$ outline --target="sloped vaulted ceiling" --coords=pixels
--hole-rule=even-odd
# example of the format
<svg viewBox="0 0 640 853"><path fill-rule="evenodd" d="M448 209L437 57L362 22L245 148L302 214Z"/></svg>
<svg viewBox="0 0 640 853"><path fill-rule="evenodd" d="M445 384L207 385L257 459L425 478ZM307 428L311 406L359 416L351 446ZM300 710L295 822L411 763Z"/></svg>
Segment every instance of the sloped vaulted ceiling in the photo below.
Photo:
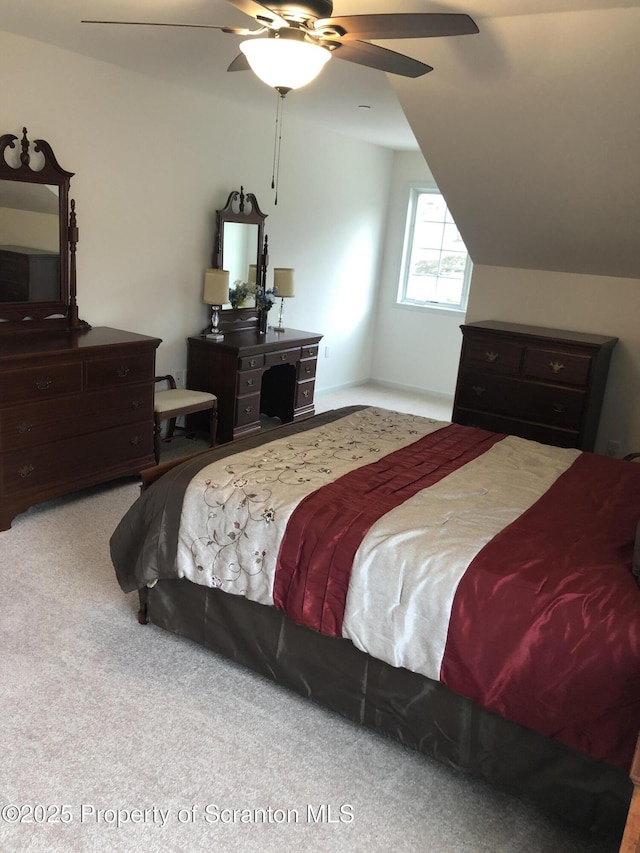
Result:
<svg viewBox="0 0 640 853"><path fill-rule="evenodd" d="M292 97L288 114L331 123L334 129L398 148L407 137L405 119L389 92L389 82L394 88L425 157L450 205L475 264L640 278L640 0L395 0L334 0L336 15L395 12L466 12L477 21L481 33L457 38L387 41L381 44L427 62L436 70L419 79L404 79L336 60L313 85ZM226 67L237 53L237 38L212 30L180 30L158 27L96 27L80 24L81 18L169 21L247 25L247 17L223 0L35 0L0 0L0 27L189 86L271 109L271 94L251 75L226 74ZM373 104L370 117L356 110L357 104Z"/></svg>
<svg viewBox="0 0 640 853"><path fill-rule="evenodd" d="M536 0L471 0L458 6L476 19L481 34L457 39L440 39L411 43L411 55L433 64L435 71L417 80L390 78L430 168L446 196L475 264L640 278L640 3ZM389 44L399 50L408 42Z"/></svg>

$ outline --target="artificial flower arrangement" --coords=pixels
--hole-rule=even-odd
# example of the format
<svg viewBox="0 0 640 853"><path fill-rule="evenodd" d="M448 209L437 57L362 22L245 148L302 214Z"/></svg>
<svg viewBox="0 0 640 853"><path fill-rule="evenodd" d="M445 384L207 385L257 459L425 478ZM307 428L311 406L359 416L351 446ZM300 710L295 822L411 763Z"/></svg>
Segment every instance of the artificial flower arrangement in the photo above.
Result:
<svg viewBox="0 0 640 853"><path fill-rule="evenodd" d="M262 311L269 311L275 302L276 300L276 288L266 290L258 289L255 294L256 304Z"/></svg>
<svg viewBox="0 0 640 853"><path fill-rule="evenodd" d="M269 311L276 299L276 288L265 290L257 287L255 283L246 283L239 280L234 283L233 290L230 290L229 299L232 308L242 307L245 302L249 299L254 299L256 305L260 310Z"/></svg>
<svg viewBox="0 0 640 853"><path fill-rule="evenodd" d="M248 299L251 294L251 287L255 289L255 285L251 285L247 283L238 280L234 282L233 289L230 289L229 296L229 302L234 309L242 306L244 302Z"/></svg>

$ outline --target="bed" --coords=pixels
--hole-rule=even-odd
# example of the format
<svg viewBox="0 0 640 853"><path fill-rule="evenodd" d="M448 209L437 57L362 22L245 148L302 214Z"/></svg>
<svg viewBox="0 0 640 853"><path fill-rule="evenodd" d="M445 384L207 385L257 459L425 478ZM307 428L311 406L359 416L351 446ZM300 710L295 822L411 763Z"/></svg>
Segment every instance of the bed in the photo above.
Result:
<svg viewBox="0 0 640 853"><path fill-rule="evenodd" d="M146 487L111 537L111 556L121 589L140 593L139 618L195 641L399 742L522 796L569 821L605 833L622 833L633 789L629 776L640 720L640 592L632 561L640 506L640 466L594 454L543 445L515 437L371 407L347 407L233 443L145 473Z"/></svg>

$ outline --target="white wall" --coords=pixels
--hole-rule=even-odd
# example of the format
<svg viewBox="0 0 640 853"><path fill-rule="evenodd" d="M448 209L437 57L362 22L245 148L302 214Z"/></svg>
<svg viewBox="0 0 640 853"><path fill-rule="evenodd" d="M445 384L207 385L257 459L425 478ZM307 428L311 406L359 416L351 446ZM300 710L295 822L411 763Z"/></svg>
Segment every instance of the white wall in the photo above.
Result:
<svg viewBox="0 0 640 853"><path fill-rule="evenodd" d="M203 269L210 265L214 236L215 209L223 206L230 191L241 187L255 193L267 219L271 266L290 266L296 269L296 298L286 303L285 325L323 333L331 356L319 362L317 386L320 390L368 378L373 319L373 309L392 160L392 152L296 122L294 104L289 105L283 141L278 205L274 207L271 180L273 131L272 98L265 86L265 113L257 112L31 40L0 32L4 71L0 132L19 134L26 125L30 139L43 138L50 143L62 167L72 171L71 196L76 199L80 237L78 248L78 300L81 317L94 326L109 325L163 338L157 360L158 372L172 371L186 366L186 338L205 327L209 310L201 301Z"/></svg>
<svg viewBox="0 0 640 853"><path fill-rule="evenodd" d="M460 346L460 315L439 316L394 306L408 182L431 177L421 154L395 153L303 125L295 118L295 101L288 102L278 204L274 206L271 182L273 129L272 102L268 90L263 114L39 43L0 32L4 72L0 132L20 134L24 124L31 137L49 140L63 168L75 171L71 186L79 217L78 275L80 315L93 325L110 325L163 338L157 357L159 373L181 369L186 365L186 338L205 327L209 309L201 303L202 271L210 264L216 210L239 185L256 194L267 218L271 266L295 267L297 297L285 303L286 326L324 333L317 383L319 391L351 384L370 378L447 395L453 394ZM597 447L602 450L608 440L620 440L623 452L640 449L640 337L636 326L640 311L640 280L610 278L477 266L474 271L467 319L497 319L618 335Z"/></svg>
<svg viewBox="0 0 640 853"><path fill-rule="evenodd" d="M640 332L638 325L640 314L640 280L634 279L547 272L486 266L477 266L474 271L467 314L468 321L499 320L600 334L619 337L619 341L614 350L596 445L596 452L604 452L608 441L620 441L622 455L640 449Z"/></svg>
<svg viewBox="0 0 640 853"><path fill-rule="evenodd" d="M432 310L396 305L409 191L412 183L421 182L424 186L437 185L421 152L395 152L393 166L385 242L377 309L377 317L372 366L372 378L378 381L450 397L454 394L462 339L459 327L464 320L464 313Z"/></svg>
<svg viewBox="0 0 640 853"><path fill-rule="evenodd" d="M3 245L22 246L57 253L59 252L60 240L58 216L26 210L19 210L15 208L0 208L0 229Z"/></svg>

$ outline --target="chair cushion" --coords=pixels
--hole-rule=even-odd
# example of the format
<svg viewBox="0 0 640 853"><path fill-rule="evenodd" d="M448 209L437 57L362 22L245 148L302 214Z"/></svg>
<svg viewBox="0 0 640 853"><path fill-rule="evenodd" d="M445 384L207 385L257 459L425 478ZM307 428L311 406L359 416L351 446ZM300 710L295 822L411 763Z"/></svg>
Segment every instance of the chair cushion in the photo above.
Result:
<svg viewBox="0 0 640 853"><path fill-rule="evenodd" d="M154 398L154 412L161 414L166 411L172 411L184 407L195 406L200 404L205 408L214 404L217 399L215 395L207 392L203 392L187 389L170 389L156 392Z"/></svg>

